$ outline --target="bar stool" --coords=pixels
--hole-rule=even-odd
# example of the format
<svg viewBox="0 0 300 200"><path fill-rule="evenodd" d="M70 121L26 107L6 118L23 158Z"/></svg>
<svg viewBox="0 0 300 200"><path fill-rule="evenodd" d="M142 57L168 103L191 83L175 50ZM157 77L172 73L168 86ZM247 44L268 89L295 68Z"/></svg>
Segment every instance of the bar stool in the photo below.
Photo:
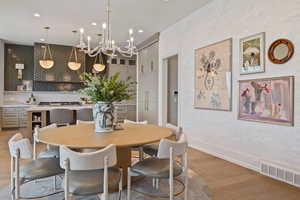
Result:
<svg viewBox="0 0 300 200"><path fill-rule="evenodd" d="M72 110L66 109L53 109L49 111L50 113L50 123L52 124L54 123L58 125L56 126L66 126L72 124L74 121L74 114Z"/></svg>
<svg viewBox="0 0 300 200"><path fill-rule="evenodd" d="M93 109L91 108L83 108L81 109L76 111L77 120L84 121L93 121Z"/></svg>

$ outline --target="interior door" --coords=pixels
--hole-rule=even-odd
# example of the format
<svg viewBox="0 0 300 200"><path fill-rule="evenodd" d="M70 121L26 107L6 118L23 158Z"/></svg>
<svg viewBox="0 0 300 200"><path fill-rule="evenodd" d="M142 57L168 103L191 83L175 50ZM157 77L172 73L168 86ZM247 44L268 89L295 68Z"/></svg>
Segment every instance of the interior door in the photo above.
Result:
<svg viewBox="0 0 300 200"><path fill-rule="evenodd" d="M177 55L169 58L168 59L168 63L167 68L168 66L167 73L167 104L168 102L167 109L167 123L177 126L178 124L178 57Z"/></svg>

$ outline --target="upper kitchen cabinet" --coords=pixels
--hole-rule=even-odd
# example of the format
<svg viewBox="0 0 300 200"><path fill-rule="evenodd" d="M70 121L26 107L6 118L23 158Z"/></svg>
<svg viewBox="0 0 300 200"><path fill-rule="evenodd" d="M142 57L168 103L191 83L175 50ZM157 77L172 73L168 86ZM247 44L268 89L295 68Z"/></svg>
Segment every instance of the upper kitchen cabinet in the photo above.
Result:
<svg viewBox="0 0 300 200"><path fill-rule="evenodd" d="M29 46L10 44L5 44L5 79L4 83L6 92L7 91L15 91L22 85L24 81L30 82L31 80L31 84L32 86L33 74L34 59L33 54L34 50L33 46ZM24 69L17 69L18 67ZM18 76L18 73L22 73L20 74Z"/></svg>
<svg viewBox="0 0 300 200"><path fill-rule="evenodd" d="M156 34L141 44L139 45L138 66L138 116L139 120L147 120L151 124L158 124L158 82L159 48L159 34Z"/></svg>
<svg viewBox="0 0 300 200"><path fill-rule="evenodd" d="M108 69L108 75L111 76L114 74L119 72L120 74L120 78L121 80L125 80L129 77L130 77L132 81L137 81L137 76L136 57L128 58L123 57L119 55L118 57L111 59L110 58ZM136 104L136 97L134 94L134 96L128 103ZM131 89L134 92L132 93L136 93L136 85L133 85Z"/></svg>

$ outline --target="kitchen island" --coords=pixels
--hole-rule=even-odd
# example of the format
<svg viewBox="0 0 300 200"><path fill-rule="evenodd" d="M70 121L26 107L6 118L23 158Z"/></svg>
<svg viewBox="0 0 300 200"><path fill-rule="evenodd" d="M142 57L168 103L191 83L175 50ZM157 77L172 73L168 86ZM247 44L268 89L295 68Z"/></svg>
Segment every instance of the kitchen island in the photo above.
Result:
<svg viewBox="0 0 300 200"><path fill-rule="evenodd" d="M74 112L73 122L75 125L76 121L76 111L82 109L87 108L91 108L94 106L91 104L88 104L84 105L48 105L50 106L42 105L44 106L38 105L33 105L26 108L27 112L27 122L28 136L31 140L33 131L36 126L43 127L44 127L50 124L49 119L49 111L53 109L66 109L73 110ZM117 116L118 121L122 121L125 119L127 119L135 121L136 119L136 105L134 104L115 104L115 108Z"/></svg>

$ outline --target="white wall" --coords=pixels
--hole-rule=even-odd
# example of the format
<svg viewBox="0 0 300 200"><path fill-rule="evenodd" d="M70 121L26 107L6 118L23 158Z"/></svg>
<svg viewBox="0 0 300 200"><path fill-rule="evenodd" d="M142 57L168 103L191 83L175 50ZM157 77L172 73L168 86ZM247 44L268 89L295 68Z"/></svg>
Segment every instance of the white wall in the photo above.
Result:
<svg viewBox="0 0 300 200"><path fill-rule="evenodd" d="M4 89L4 41L0 39L0 105L4 104L3 103L4 93L3 95Z"/></svg>
<svg viewBox="0 0 300 200"><path fill-rule="evenodd" d="M175 54L179 54L179 69L180 119L179 123L187 134L191 145L196 148L201 149L253 169L258 169L260 159L264 159L292 167L300 166L300 94L299 90L300 78L300 57L298 49L300 45L300 0L247 0L215 0L162 32L160 39L160 72L163 66L162 59ZM295 127L290 127L237 120L238 80L266 77L286 76L284 75L294 75L296 80L295 99ZM233 37L233 112L227 112L202 110L193 108L194 94L194 50L198 48ZM272 41L281 37L290 39L295 44L295 55L289 62L283 65L273 65L266 57L266 73L239 76L239 39L260 32L266 32L266 48L270 45ZM162 125L164 108L162 102L162 74L160 73L160 103L159 107L160 115L159 120Z"/></svg>

